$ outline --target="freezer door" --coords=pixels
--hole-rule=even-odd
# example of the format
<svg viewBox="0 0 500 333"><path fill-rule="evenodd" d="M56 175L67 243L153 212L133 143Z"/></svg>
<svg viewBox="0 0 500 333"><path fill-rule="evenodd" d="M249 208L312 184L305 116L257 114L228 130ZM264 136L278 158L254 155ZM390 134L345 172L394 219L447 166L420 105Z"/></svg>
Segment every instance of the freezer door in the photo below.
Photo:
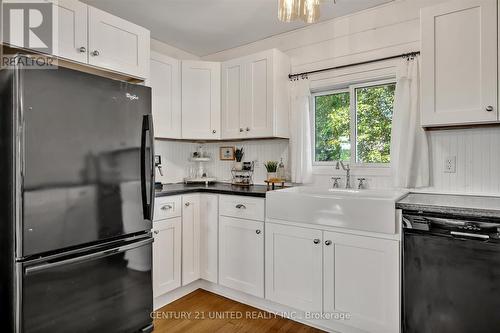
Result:
<svg viewBox="0 0 500 333"><path fill-rule="evenodd" d="M151 258L153 239L149 238L99 252L81 254L80 256L40 262L33 265L24 264L22 268L23 275L22 284L22 313L21 332L28 333L104 332L109 333L137 332L151 324L152 296Z"/></svg>
<svg viewBox="0 0 500 333"><path fill-rule="evenodd" d="M22 157L21 180L23 213L19 225L22 245L20 257L54 251L144 231L151 228L154 158L152 141L151 96L150 88L103 78L68 69L60 68L56 70L21 70L21 124L18 130L21 142L19 153Z"/></svg>

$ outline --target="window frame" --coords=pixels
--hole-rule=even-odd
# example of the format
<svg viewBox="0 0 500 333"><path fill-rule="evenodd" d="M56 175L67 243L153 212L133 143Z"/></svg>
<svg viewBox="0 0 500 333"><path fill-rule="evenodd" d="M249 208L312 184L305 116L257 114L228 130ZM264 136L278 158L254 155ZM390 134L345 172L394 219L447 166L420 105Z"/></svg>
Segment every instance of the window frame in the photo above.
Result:
<svg viewBox="0 0 500 333"><path fill-rule="evenodd" d="M392 77L393 78L380 79L347 84L343 85L337 85L337 87L326 90L322 90L316 91L311 94L311 110L310 108L311 118L312 156L313 167L334 167L338 161L316 161L316 117L315 113L316 109L316 97L341 93L349 92L350 98L349 113L350 117L349 121L350 127L350 144L351 142L350 161L344 161L349 163L351 167L358 168L373 168L386 170L391 168L391 163L357 163L357 102L356 89L374 87L392 84L396 84L396 78Z"/></svg>

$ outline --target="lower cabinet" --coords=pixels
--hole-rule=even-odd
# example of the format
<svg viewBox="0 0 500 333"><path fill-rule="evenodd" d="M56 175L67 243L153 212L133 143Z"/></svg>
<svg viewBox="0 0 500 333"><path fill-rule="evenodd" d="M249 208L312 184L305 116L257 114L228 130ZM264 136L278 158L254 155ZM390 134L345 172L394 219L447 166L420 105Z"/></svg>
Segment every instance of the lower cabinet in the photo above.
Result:
<svg viewBox="0 0 500 333"><path fill-rule="evenodd" d="M200 199L200 277L203 279L214 283L218 283L218 210L218 195L214 194L201 194Z"/></svg>
<svg viewBox="0 0 500 333"><path fill-rule="evenodd" d="M323 269L324 279L324 288L323 292L324 304L324 312L329 313L338 312L349 313L350 319L344 324L368 331L384 333L393 332L399 332L399 241L330 232L324 232L324 265Z"/></svg>
<svg viewBox="0 0 500 333"><path fill-rule="evenodd" d="M248 220L223 216L220 216L219 221L219 283L224 286L231 288L259 297L264 297L264 223L259 221Z"/></svg>
<svg viewBox="0 0 500 333"><path fill-rule="evenodd" d="M301 310L318 312L322 312L322 267L323 263L322 256L322 231L318 230L270 223L266 223L266 298L273 301Z"/></svg>
<svg viewBox="0 0 500 333"><path fill-rule="evenodd" d="M173 290L181 286L181 218L177 217L169 219L155 222L153 230L154 239L153 248L153 291L154 297L156 297Z"/></svg>
<svg viewBox="0 0 500 333"><path fill-rule="evenodd" d="M397 240L393 240L339 233L272 223L266 223L266 298L302 311L331 314L335 313L348 315L350 320L340 320L339 324L374 333L386 333L399 332L399 271L400 267L399 256L399 244Z"/></svg>
<svg viewBox="0 0 500 333"><path fill-rule="evenodd" d="M185 286L200 278L200 194L194 194L192 195L186 195L182 196L182 276L182 285Z"/></svg>

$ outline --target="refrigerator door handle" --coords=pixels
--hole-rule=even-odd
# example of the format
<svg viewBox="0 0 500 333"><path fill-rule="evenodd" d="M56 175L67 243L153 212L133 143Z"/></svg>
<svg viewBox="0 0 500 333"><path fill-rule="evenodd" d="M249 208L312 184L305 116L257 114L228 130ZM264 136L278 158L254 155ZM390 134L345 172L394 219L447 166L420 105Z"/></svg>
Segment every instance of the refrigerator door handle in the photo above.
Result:
<svg viewBox="0 0 500 333"><path fill-rule="evenodd" d="M146 159L146 136L148 131L150 131L150 121L148 115L144 115L143 118L141 136L141 147L140 151L141 159L141 191L143 211L143 217L147 220L151 220L152 216L151 211L151 201L152 203L151 196L148 201L146 172L149 172L148 167L148 162Z"/></svg>
<svg viewBox="0 0 500 333"><path fill-rule="evenodd" d="M149 167L148 171L150 175L150 189L149 210L149 221L153 221L154 214L155 190L155 161L154 138L154 129L152 115L147 115L149 129L150 147L150 158L151 158Z"/></svg>
<svg viewBox="0 0 500 333"><path fill-rule="evenodd" d="M94 259L101 258L123 252L143 246L149 244L153 242L153 238L148 238L148 239L131 244L125 245L118 247L102 251L81 256L64 260L52 262L44 263L39 265L33 266L26 268L25 273L26 276L41 271L61 266L80 262L89 261Z"/></svg>

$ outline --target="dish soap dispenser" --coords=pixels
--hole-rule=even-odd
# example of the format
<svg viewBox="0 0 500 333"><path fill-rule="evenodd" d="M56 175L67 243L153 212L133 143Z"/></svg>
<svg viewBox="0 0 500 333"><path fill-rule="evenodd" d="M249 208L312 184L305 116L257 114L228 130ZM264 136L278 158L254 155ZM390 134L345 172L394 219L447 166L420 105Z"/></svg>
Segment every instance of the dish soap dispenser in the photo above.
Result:
<svg viewBox="0 0 500 333"><path fill-rule="evenodd" d="M281 158L280 162L277 168L277 178L283 181L285 181L286 177L285 168L283 161L283 158Z"/></svg>

